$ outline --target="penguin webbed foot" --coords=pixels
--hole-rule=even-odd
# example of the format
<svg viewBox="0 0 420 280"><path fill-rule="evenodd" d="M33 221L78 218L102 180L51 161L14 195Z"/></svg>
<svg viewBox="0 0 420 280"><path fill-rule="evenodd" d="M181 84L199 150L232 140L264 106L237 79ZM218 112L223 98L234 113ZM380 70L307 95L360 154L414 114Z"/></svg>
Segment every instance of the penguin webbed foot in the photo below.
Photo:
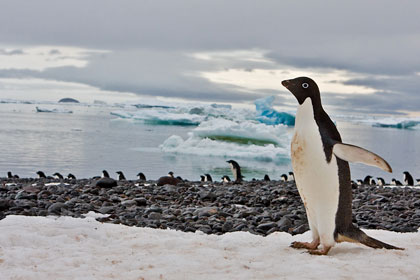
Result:
<svg viewBox="0 0 420 280"><path fill-rule="evenodd" d="M309 254L314 255L327 255L328 253L331 248L331 247L326 246L321 249L309 249L308 252Z"/></svg>
<svg viewBox="0 0 420 280"><path fill-rule="evenodd" d="M297 249L303 249L314 250L318 248L319 244L320 244L318 240L315 240L311 242L300 242L296 241L291 243L290 247Z"/></svg>

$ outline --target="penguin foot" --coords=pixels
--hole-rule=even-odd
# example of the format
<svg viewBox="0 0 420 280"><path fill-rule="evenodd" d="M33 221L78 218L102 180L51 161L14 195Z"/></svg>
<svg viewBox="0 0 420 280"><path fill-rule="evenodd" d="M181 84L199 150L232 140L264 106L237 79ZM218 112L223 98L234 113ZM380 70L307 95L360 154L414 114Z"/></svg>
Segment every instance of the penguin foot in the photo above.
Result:
<svg viewBox="0 0 420 280"><path fill-rule="evenodd" d="M318 247L320 243L319 240L315 240L310 243L308 242L298 242L296 241L291 243L290 247L297 249L303 249L314 250Z"/></svg>
<svg viewBox="0 0 420 280"><path fill-rule="evenodd" d="M308 253L312 255L327 255L329 251L332 248L331 247L327 247L327 246L321 249L318 249L308 250Z"/></svg>

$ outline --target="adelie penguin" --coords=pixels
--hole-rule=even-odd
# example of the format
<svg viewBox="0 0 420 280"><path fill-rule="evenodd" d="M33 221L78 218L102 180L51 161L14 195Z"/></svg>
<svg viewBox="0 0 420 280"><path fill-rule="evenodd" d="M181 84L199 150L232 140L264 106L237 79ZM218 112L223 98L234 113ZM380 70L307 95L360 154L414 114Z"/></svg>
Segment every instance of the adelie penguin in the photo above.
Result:
<svg viewBox="0 0 420 280"><path fill-rule="evenodd" d="M377 185L382 187L386 185L385 180L381 177L377 177Z"/></svg>
<svg viewBox="0 0 420 280"><path fill-rule="evenodd" d="M37 171L36 173L39 177L40 178L45 178L46 180L47 177L43 171Z"/></svg>
<svg viewBox="0 0 420 280"><path fill-rule="evenodd" d="M296 115L294 136L291 145L291 154L293 171L296 184L307 214L309 226L312 233L312 242L293 242L290 247L307 249L309 253L317 255L326 255L336 242L346 241L360 243L373 248L400 249L370 237L352 223L352 192L350 170L348 162L359 162L378 167L389 172L393 171L387 162L379 156L362 148L352 145L342 143L341 137L336 127L322 107L319 89L317 85L312 79L305 77L300 77L281 82L296 98L299 104Z"/></svg>
<svg viewBox="0 0 420 280"><path fill-rule="evenodd" d="M208 182L213 182L212 178L210 174L204 174L205 179L204 177L205 180L203 181Z"/></svg>
<svg viewBox="0 0 420 280"><path fill-rule="evenodd" d="M8 171L7 174L7 178L12 179L12 178L15 179L19 179L19 176L15 174L16 175L12 175L12 172Z"/></svg>
<svg viewBox="0 0 420 280"><path fill-rule="evenodd" d="M288 180L288 176L286 174L282 174L281 177L280 176L282 182L287 182Z"/></svg>
<svg viewBox="0 0 420 280"><path fill-rule="evenodd" d="M234 182L237 183L241 183L242 181L243 176L241 174L241 169L239 165L236 161L232 160L228 160L230 161L227 161L230 165L233 176L235 180Z"/></svg>
<svg viewBox="0 0 420 280"><path fill-rule="evenodd" d="M264 178L262 179L265 181L271 181L269 175L265 174Z"/></svg>
<svg viewBox="0 0 420 280"><path fill-rule="evenodd" d="M400 181L395 179L396 178L392 178L391 183L391 185L398 186L403 186L403 185Z"/></svg>
<svg viewBox="0 0 420 280"><path fill-rule="evenodd" d="M141 172L140 172L137 174L138 180L145 181L146 181L146 179L145 175Z"/></svg>
<svg viewBox="0 0 420 280"><path fill-rule="evenodd" d="M231 182L231 180L229 176L225 175L226 176L221 177L223 183L227 183Z"/></svg>
<svg viewBox="0 0 420 280"><path fill-rule="evenodd" d="M61 179L60 180L65 178L59 173L57 172L52 175L57 179Z"/></svg>
<svg viewBox="0 0 420 280"><path fill-rule="evenodd" d="M289 174L288 179L288 181L292 181L290 182L295 181L294 173L292 172L287 173Z"/></svg>
<svg viewBox="0 0 420 280"><path fill-rule="evenodd" d="M404 185L409 186L414 186L414 180L410 173L408 171L404 171L403 174L404 178L403 176Z"/></svg>
<svg viewBox="0 0 420 280"><path fill-rule="evenodd" d="M116 173L119 175L118 180L122 181L120 180L126 180L126 179L122 171L117 171Z"/></svg>
<svg viewBox="0 0 420 280"><path fill-rule="evenodd" d="M76 180L76 178L73 174L69 173L67 176L68 179Z"/></svg>

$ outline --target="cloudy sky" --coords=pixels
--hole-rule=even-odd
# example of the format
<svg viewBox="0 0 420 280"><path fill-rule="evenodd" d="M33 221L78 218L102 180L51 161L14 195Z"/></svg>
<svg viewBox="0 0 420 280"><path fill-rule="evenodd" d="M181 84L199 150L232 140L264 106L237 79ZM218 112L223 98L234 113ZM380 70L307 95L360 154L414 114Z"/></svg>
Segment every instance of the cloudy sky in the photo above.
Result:
<svg viewBox="0 0 420 280"><path fill-rule="evenodd" d="M7 89L10 82L30 80L47 84L58 81L92 87L107 92L133 93L146 98L157 96L175 100L192 100L247 104L257 98L275 95L277 105L296 107L295 99L281 86L281 80L303 75L314 78L320 86L324 104L337 112L415 114L420 112L420 2L416 1L256 1L217 1L176 1L106 1L102 0L42 1L1 0L0 19L0 88Z"/></svg>

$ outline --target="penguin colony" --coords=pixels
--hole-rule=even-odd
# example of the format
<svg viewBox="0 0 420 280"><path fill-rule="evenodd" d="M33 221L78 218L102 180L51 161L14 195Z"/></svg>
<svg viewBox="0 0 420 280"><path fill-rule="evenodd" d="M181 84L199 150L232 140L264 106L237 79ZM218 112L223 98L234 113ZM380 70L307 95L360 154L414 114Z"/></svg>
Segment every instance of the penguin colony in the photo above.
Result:
<svg viewBox="0 0 420 280"><path fill-rule="evenodd" d="M294 136L291 145L291 153L293 172L279 176L281 181L295 181L299 193L303 202L307 214L309 226L312 233L312 242L292 242L291 247L298 249L307 249L310 254L319 255L326 255L336 242L353 242L360 243L373 248L402 249L375 239L367 235L352 223L352 188L357 188L358 185L375 185L381 187L388 185L383 178L367 175L363 180L359 179L355 182L350 179L350 170L348 162L358 162L377 167L386 171L392 172L390 165L378 155L359 147L353 145L342 143L340 134L328 115L323 109L318 86L312 79L305 77L301 77L289 80L285 80L281 83L296 97L298 104ZM117 171L118 180L112 179L107 171L103 169L102 176L92 177L96 180L95 185L102 188L110 188L118 186L118 181L127 180L122 171ZM232 172L233 180L227 175L221 177L222 182L228 184L240 184L243 180L240 164L233 160L227 160ZM403 171L403 183L393 177L389 185L400 186L411 186L420 185L420 179L415 180L408 171ZM157 186L170 185L176 185L184 181L180 176L175 177L171 170L167 176L160 177L157 181ZM66 178L58 172L48 177L42 170L35 173L42 179L74 180L77 178L73 174L69 173ZM200 176L202 183L214 182L212 176L207 173ZM20 177L9 170L6 178L16 179ZM146 176L140 171L137 175L139 181L146 181ZM263 181L271 181L270 177L266 174Z"/></svg>

